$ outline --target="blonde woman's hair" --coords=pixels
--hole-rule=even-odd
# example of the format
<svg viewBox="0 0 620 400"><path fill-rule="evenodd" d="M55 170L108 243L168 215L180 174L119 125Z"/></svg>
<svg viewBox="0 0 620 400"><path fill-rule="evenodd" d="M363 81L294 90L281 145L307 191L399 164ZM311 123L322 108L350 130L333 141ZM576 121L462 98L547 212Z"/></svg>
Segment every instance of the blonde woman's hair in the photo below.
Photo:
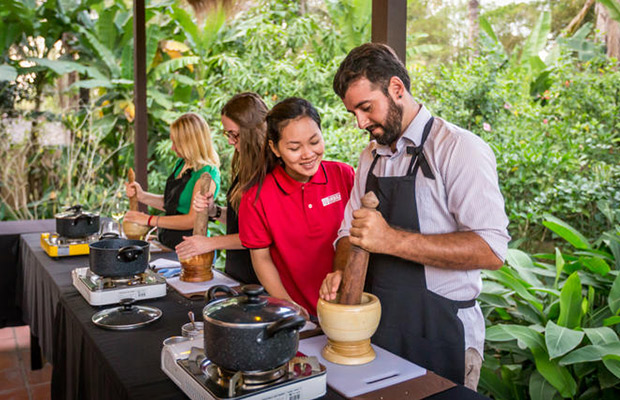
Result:
<svg viewBox="0 0 620 400"><path fill-rule="evenodd" d="M205 120L197 114L193 113L186 113L181 116L171 124L170 129L171 138L179 154L190 167L196 172L206 165L211 165L217 167L221 166L218 154L215 152L211 137L210 130Z"/></svg>
<svg viewBox="0 0 620 400"><path fill-rule="evenodd" d="M235 95L223 106L221 114L229 118L239 126L239 143L240 151L235 150L232 161L231 181L236 178L238 182L229 193L228 200L237 212L245 188L255 172L262 164L262 147L264 143L266 134L266 124L265 119L268 109L261 97L257 93L246 92Z"/></svg>

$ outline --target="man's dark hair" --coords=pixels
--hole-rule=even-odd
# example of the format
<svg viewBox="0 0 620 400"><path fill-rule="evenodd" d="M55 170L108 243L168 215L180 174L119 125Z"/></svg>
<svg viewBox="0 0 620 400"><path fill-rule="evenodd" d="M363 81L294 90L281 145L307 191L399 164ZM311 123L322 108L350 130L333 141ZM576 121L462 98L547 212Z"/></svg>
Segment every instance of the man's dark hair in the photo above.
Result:
<svg viewBox="0 0 620 400"><path fill-rule="evenodd" d="M384 44L378 43L367 43L352 49L341 64L334 78L333 84L333 88L335 92L340 98L344 98L347 90L351 84L361 78L366 78L374 85L379 85L384 94L388 95L389 80L394 76L398 77L403 83L407 91L410 92L410 79L407 71L404 65L397 56L393 49Z"/></svg>

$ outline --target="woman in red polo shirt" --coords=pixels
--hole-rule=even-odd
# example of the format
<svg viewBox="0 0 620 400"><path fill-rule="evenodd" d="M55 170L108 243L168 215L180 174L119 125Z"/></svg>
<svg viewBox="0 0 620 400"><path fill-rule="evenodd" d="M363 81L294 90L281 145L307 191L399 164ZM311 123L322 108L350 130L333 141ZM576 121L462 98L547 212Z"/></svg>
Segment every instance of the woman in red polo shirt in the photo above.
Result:
<svg viewBox="0 0 620 400"><path fill-rule="evenodd" d="M242 198L239 214L239 233L242 244L250 250L253 265L260 282L271 296L293 301L315 316L321 282L332 269L334 254L333 242L337 234L354 180L354 171L351 166L339 162L323 161L324 145L318 112L308 101L298 98L289 98L275 105L267 115L267 135L264 150L264 162L251 179Z"/></svg>

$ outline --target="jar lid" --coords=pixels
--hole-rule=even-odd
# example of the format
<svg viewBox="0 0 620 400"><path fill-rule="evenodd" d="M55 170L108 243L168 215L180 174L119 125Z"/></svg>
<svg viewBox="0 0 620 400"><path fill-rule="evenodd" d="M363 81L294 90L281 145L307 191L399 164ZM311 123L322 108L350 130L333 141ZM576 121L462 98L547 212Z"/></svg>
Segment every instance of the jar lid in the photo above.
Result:
<svg viewBox="0 0 620 400"><path fill-rule="evenodd" d="M128 330L138 328L144 326L157 320L162 316L162 312L159 308L139 305L133 305L135 299L121 299L119 307L105 309L96 313L91 317L94 324L100 327L113 330Z"/></svg>
<svg viewBox="0 0 620 400"><path fill-rule="evenodd" d="M208 321L220 324L254 326L274 322L293 315L299 315L300 311L298 306L289 301L264 295L264 289L258 285L246 285L242 287L242 294L240 295L233 290L225 286L219 286L212 288L209 292L210 295L219 289L232 295L234 297L216 298L206 305L203 311L203 318Z"/></svg>

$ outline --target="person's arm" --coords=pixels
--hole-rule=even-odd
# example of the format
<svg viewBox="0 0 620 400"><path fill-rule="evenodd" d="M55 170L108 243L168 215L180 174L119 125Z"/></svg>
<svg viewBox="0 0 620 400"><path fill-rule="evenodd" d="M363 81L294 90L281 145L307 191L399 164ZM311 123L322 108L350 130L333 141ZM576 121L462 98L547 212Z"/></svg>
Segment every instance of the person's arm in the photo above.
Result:
<svg viewBox="0 0 620 400"><path fill-rule="evenodd" d="M214 250L233 250L244 249L239 238L239 234L231 234L229 235L225 235L209 237L197 235L186 237L184 237L184 241L178 244L175 249L180 260L181 259L187 259L197 255L207 253Z"/></svg>
<svg viewBox="0 0 620 400"><path fill-rule="evenodd" d="M156 226L160 228L164 228L174 230L188 230L194 228L195 210L191 206L188 214L152 216L145 213L133 211L128 212L125 216L125 219L130 222L134 222L143 225L149 225L149 218L150 220L150 226ZM192 199L199 191L199 185L194 185ZM209 192L214 193L216 185L212 180Z"/></svg>
<svg viewBox="0 0 620 400"><path fill-rule="evenodd" d="M126 192L129 197L136 195L138 202L142 203L159 210L164 210L164 200L163 195L160 195L144 191L141 186L137 181L132 183L126 183Z"/></svg>
<svg viewBox="0 0 620 400"><path fill-rule="evenodd" d="M339 287L342 280L342 275L347 263L351 247L349 237L345 236L339 239L336 244L333 268L334 272L327 274L321 285L319 292L320 297L325 300L331 301L336 299Z"/></svg>
<svg viewBox="0 0 620 400"><path fill-rule="evenodd" d="M201 195L198 192L194 197L192 203L192 207L197 211L201 211L208 207L208 216L215 221L219 221L221 223L226 224L227 218L227 207L223 207L219 206L215 203L214 196L210 194L205 196ZM220 210L218 216L218 209Z"/></svg>
<svg viewBox="0 0 620 400"><path fill-rule="evenodd" d="M488 269L494 270L500 268L503 263L495 254L484 239L474 232L459 232L431 235L409 232L390 227L379 212L375 210L360 209L353 213L354 217L350 231L350 243L373 253L387 254L423 264L441 268L459 270Z"/></svg>
<svg viewBox="0 0 620 400"><path fill-rule="evenodd" d="M295 303L286 290L283 285L279 274L270 254L269 248L262 248L258 249L250 249L250 253L253 267L260 282L264 289L268 292L270 296L287 300L297 305L301 310L304 317L308 319L309 317L308 311L296 303Z"/></svg>

